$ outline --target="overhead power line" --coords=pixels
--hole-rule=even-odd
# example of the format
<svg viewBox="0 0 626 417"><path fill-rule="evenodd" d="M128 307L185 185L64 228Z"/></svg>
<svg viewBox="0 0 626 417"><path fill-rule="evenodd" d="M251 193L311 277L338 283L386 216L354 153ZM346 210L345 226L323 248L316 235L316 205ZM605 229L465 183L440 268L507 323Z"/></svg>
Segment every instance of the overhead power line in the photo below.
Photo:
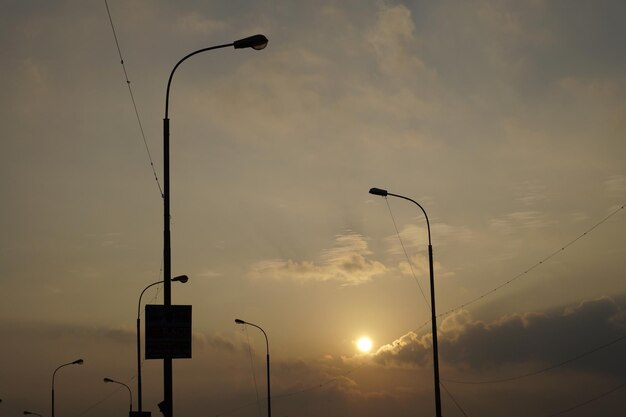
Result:
<svg viewBox="0 0 626 417"><path fill-rule="evenodd" d="M494 293L500 289L508 285L542 265L546 262L565 250L597 228L626 207L625 205L622 205L615 210L571 241L564 245L559 249L542 259L527 269L503 283L465 303L437 315L438 318L443 317L468 306L475 303L484 298Z"/></svg>
<svg viewBox="0 0 626 417"><path fill-rule="evenodd" d="M607 396L620 389L626 386L626 382L624 382L611 389L590 399L569 408L547 416L545 417L554 417L565 414L569 412L584 406L595 401Z"/></svg>
<svg viewBox="0 0 626 417"><path fill-rule="evenodd" d="M105 0L105 4L107 11L111 28L112 30L115 42L119 56L121 65L123 69L125 79L132 103L143 141L149 160L151 168L161 196L163 199L163 192L156 172L151 154L147 142L145 134L136 103L129 78L128 77L127 72L122 54L109 8L107 0Z"/></svg>
<svg viewBox="0 0 626 417"><path fill-rule="evenodd" d="M431 309L430 304L414 271L413 267L412 262L409 257L404 244L402 240L394 217L387 197L385 199L397 236L405 256L411 272L414 279L417 284L423 299L428 307L429 313Z"/></svg>
<svg viewBox="0 0 626 417"><path fill-rule="evenodd" d="M622 336L607 343L590 350L571 358L556 364L551 365L542 369L532 372L516 376L505 378L482 381L462 381L449 379L445 379L446 382L461 384L477 385L499 383L512 381L536 375L549 371L580 359L617 343L625 339L626 339L626 335L622 335Z"/></svg>

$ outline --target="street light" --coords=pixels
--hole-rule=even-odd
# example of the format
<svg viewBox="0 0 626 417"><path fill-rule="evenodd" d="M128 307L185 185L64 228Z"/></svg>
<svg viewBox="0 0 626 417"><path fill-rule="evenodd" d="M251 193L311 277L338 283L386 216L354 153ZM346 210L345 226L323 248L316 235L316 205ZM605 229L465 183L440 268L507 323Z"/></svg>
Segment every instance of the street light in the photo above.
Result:
<svg viewBox="0 0 626 417"><path fill-rule="evenodd" d="M266 360L267 382L268 413L268 417L271 417L271 407L270 384L270 362L269 347L268 338L266 332L259 326L253 323L247 322L243 320L239 319L235 319L235 324L243 324L243 325L247 324L254 327L258 328L262 332L265 337L266 343L266 353L267 351Z"/></svg>
<svg viewBox="0 0 626 417"><path fill-rule="evenodd" d="M32 415L40 417L44 417L41 414L33 412L27 411L23 411L23 414L26 415Z"/></svg>
<svg viewBox="0 0 626 417"><path fill-rule="evenodd" d="M141 340L140 325L141 303L142 297L146 290L147 290L153 286L160 284L165 281L161 280L153 283L144 288L141 293L139 297L137 315L136 323L137 357L137 370L138 408L139 413L143 412L142 407L142 387L141 364ZM189 279L187 275L182 275L174 277L170 281L177 282L186 283Z"/></svg>
<svg viewBox="0 0 626 417"><path fill-rule="evenodd" d="M83 359L77 359L77 360L58 366L53 373L52 380L52 395L51 416L54 417L55 413L55 392L54 388L55 384L55 376L57 371L62 368L66 366L73 365L81 365L84 363Z"/></svg>
<svg viewBox="0 0 626 417"><path fill-rule="evenodd" d="M127 384L108 378L105 377L103 380L105 383L113 383L125 386L127 389L129 393L130 403L130 410L128 411L132 412L132 392L130 388Z"/></svg>
<svg viewBox="0 0 626 417"><path fill-rule="evenodd" d="M386 190L377 188L371 188L369 191L370 194L376 195L384 197L391 196L407 200L414 203L420 208L424 215L426 220L428 235L429 267L430 275L431 314L433 346L434 377L435 395L436 417L441 417L441 400L440 395L439 372L438 353L437 330L436 318L435 299L434 277L433 260L433 252L431 240L431 233L429 220L426 212L422 206L412 199L404 196L391 193Z"/></svg>
<svg viewBox="0 0 626 417"><path fill-rule="evenodd" d="M226 44L213 46L197 50L180 59L171 72L167 84L165 106L165 116L163 120L163 147L164 169L164 190L163 194L164 210L163 209L164 219L164 305L171 306L171 286L170 282L171 272L171 250L170 227L170 175L169 152L169 138L170 134L169 119L169 96L172 79L176 70L183 61L201 52L233 46L236 49L251 48L257 50L263 49L267 46L268 40L264 35L258 34ZM164 358L163 364L164 378L164 417L173 417L173 399L172 358Z"/></svg>

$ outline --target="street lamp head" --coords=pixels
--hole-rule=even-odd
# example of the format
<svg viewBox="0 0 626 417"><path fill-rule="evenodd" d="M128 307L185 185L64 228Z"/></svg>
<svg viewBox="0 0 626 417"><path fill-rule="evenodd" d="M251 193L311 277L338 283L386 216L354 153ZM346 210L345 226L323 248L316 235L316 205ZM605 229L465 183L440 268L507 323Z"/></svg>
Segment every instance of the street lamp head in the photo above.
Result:
<svg viewBox="0 0 626 417"><path fill-rule="evenodd" d="M79 359L74 361L73 360L72 364L76 364L81 365L84 363L83 359Z"/></svg>
<svg viewBox="0 0 626 417"><path fill-rule="evenodd" d="M246 322L240 319L235 319L235 323L238 324L246 324Z"/></svg>
<svg viewBox="0 0 626 417"><path fill-rule="evenodd" d="M388 195L388 191L383 189L377 188L371 188L369 191L370 194L386 197Z"/></svg>
<svg viewBox="0 0 626 417"><path fill-rule="evenodd" d="M109 378L106 377L102 380L106 383L108 383L115 382L115 381Z"/></svg>
<svg viewBox="0 0 626 417"><path fill-rule="evenodd" d="M189 282L188 281L189 279L187 275L179 275L181 276L177 276L171 279L172 282L176 282L177 281L183 283Z"/></svg>
<svg viewBox="0 0 626 417"><path fill-rule="evenodd" d="M265 48L268 44L268 40L265 36L261 34L257 34L252 36L241 39L234 42L233 45L235 49L251 48L257 50L261 50Z"/></svg>

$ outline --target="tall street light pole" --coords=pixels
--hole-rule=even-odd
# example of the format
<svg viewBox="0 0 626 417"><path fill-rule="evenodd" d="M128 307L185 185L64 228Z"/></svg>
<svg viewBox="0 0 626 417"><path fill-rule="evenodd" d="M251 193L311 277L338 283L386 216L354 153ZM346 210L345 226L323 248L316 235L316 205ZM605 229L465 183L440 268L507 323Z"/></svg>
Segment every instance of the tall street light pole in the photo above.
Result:
<svg viewBox="0 0 626 417"><path fill-rule="evenodd" d="M376 195L384 197L391 196L407 200L413 203L419 207L423 213L426 220L428 235L429 268L430 274L431 315L433 347L434 379L435 397L436 417L441 417L441 402L439 376L438 346L437 335L436 313L435 302L434 274L433 261L433 252L431 240L431 233L429 220L426 212L422 206L412 199L404 196L391 193L386 190L377 188L371 188L369 191L370 194Z"/></svg>
<svg viewBox="0 0 626 417"><path fill-rule="evenodd" d="M163 122L163 142L164 174L164 191L163 195L164 207L164 306L171 306L171 251L170 228L170 176L169 153L169 140L170 132L168 112L169 112L169 96L172 79L175 72L182 62L191 57L202 52L233 46L236 49L251 48L257 50L263 49L267 46L268 40L264 35L260 34L241 39L231 43L203 48L189 54L184 57L175 65L170 74L167 85L165 107L165 116ZM164 417L173 417L173 399L172 358L165 358L163 363L164 379Z"/></svg>
<svg viewBox="0 0 626 417"><path fill-rule="evenodd" d="M77 360L58 366L53 373L52 380L52 395L51 412L51 416L54 417L55 415L55 388L54 390L55 384L55 376L58 370L66 366L73 365L81 365L84 363L83 359L77 359Z"/></svg>
<svg viewBox="0 0 626 417"><path fill-rule="evenodd" d="M141 301L145 291L154 286L165 282L162 280L152 283L143 289L139 297L136 322L136 334L137 356L137 388L138 392L137 396L138 402L138 410L141 415L142 410L142 385L141 362L141 332L140 330L141 322L140 318L141 314ZM177 282L186 283L189 279L187 275L180 275L171 279L172 282Z"/></svg>
<svg viewBox="0 0 626 417"><path fill-rule="evenodd" d="M265 337L266 343L266 362L267 384L267 391L268 417L271 417L271 406L270 383L270 359L268 338L266 332L259 326L253 323L247 322L243 320L239 319L235 319L235 323L240 324L247 324L251 326L255 327L261 331Z"/></svg>
<svg viewBox="0 0 626 417"><path fill-rule="evenodd" d="M129 393L130 404L130 408L129 411L132 412L132 392L129 386L126 384L122 382L118 381L108 378L104 377L103 382L108 383L113 383L121 385L127 388L127 389Z"/></svg>

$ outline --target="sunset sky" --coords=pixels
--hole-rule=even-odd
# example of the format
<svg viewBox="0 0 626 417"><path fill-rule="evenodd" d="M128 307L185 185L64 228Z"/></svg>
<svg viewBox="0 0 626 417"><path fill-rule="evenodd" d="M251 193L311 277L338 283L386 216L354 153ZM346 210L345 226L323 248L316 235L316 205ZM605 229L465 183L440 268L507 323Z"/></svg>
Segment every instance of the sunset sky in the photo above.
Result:
<svg viewBox="0 0 626 417"><path fill-rule="evenodd" d="M190 282L172 284L172 303L193 305L193 359L174 360L174 416L265 417L265 340L256 328L234 324L235 317L261 325L269 337L272 365L272 413L278 417L320 417L434 416L426 221L418 208L405 200L368 195L371 186L416 199L429 214L434 251L443 411L444 416L518 417L560 415L618 417L626 407L626 103L626 2L573 0L315 1L217 1L107 0L146 140L144 144L104 1L5 1L0 14L2 150L0 154L0 225L0 416L16 416L27 410L49 416L51 379L55 367L82 357L86 363L56 373L57 417L108 417L128 413L128 391L101 379L108 377L131 385L136 406L135 322L140 291L162 278L163 201L150 162L149 150L159 182L163 184L162 124L167 78L178 60L194 50L261 33L270 39L264 51L223 49L197 54L176 70L170 98L172 274L188 274ZM160 417L157 405L163 398L162 361L146 360L143 366L143 408ZM162 304L162 288L145 293L143 303ZM370 353L359 352L356 341L365 335L374 342Z"/></svg>

